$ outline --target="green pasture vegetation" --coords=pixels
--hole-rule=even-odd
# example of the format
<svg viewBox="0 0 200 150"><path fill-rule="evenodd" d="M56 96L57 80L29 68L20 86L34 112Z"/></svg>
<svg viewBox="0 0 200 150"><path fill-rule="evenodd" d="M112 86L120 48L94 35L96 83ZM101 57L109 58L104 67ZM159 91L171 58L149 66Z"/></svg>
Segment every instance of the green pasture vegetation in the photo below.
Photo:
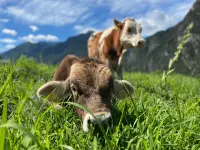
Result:
<svg viewBox="0 0 200 150"><path fill-rule="evenodd" d="M125 73L125 79L131 82L135 88L135 93L126 99L122 100L113 100L112 108L113 120L113 128L104 128L99 122L100 129L93 128L88 134L82 131L82 120L76 115L75 108L78 107L82 109L88 110L82 106L72 102L64 102L62 110L55 110L52 106L48 107L42 102L38 100L35 93L40 86L51 79L56 66L49 66L37 63L32 59L22 56L14 65L8 64L0 64L0 150L33 150L37 149L46 150L60 150L69 149L86 150L111 149L116 150L120 149L125 150L139 150L143 149L148 150L170 149L181 150L185 149L190 150L195 150L200 149L200 78L187 77L170 71L172 69L173 59L168 71L162 75L162 73Z"/></svg>

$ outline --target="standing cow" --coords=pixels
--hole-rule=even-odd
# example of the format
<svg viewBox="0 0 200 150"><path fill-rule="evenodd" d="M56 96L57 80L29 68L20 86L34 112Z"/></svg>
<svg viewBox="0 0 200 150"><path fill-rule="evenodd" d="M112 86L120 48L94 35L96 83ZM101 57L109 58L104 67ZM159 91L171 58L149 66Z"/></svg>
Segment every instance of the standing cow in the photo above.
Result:
<svg viewBox="0 0 200 150"><path fill-rule="evenodd" d="M115 20L114 19L114 24L115 26L101 32L93 33L90 37L88 41L88 55L90 58L94 58L102 61L107 65L108 65L112 72L116 72L118 76L119 80L123 78L122 72L123 74L122 66L124 55L127 50L127 49L134 48L143 48L145 44L145 40L143 39L141 35L142 29L141 25L137 23L134 19L130 18L127 18L122 22Z"/></svg>
<svg viewBox="0 0 200 150"><path fill-rule="evenodd" d="M113 95L122 98L129 95L133 93L133 89L132 85L128 82L124 80L118 80L114 79L109 68L103 63L99 61L92 59L81 59L77 57L72 55L67 55L62 61L54 75L53 80L46 83L38 89L37 94L38 97L45 96L49 96L48 100L55 102L60 101L72 94L73 101L82 105L88 108L94 115L98 119L103 123L111 120L111 100ZM77 108L77 113L83 120L83 130L87 132L89 131L89 124L96 122L95 118L90 114L83 110Z"/></svg>

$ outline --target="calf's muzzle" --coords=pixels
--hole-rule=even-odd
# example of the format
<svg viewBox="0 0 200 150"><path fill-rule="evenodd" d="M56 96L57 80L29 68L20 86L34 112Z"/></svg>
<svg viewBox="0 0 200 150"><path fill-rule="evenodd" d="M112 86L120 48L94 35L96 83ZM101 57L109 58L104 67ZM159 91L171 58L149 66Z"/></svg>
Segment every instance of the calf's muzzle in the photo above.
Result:
<svg viewBox="0 0 200 150"><path fill-rule="evenodd" d="M102 112L98 113L95 113L92 115L88 113L86 114L83 120L83 129L86 133L87 132L90 130L90 124L96 125L97 123L98 125L98 121L104 126L109 125L109 126L111 125L112 127L112 117L110 112Z"/></svg>

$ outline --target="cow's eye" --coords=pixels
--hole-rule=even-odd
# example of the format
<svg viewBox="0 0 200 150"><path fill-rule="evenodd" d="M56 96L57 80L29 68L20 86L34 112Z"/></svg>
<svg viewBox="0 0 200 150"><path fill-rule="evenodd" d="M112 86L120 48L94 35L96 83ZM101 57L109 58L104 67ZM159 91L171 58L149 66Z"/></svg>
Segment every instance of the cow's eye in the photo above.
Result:
<svg viewBox="0 0 200 150"><path fill-rule="evenodd" d="M130 29L129 27L127 30L128 33L131 33L132 31L131 27Z"/></svg>

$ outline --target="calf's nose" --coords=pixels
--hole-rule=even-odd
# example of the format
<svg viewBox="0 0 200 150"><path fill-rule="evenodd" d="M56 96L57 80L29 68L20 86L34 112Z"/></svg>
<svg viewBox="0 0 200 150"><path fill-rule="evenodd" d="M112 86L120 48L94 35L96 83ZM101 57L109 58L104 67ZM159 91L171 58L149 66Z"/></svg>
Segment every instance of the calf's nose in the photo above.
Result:
<svg viewBox="0 0 200 150"><path fill-rule="evenodd" d="M95 116L98 120L99 118L99 120L102 124L103 125L110 125L112 121L111 113L109 112L105 112L100 114L95 114ZM96 122L96 121L95 120L95 122Z"/></svg>
<svg viewBox="0 0 200 150"><path fill-rule="evenodd" d="M91 115L90 114L86 114L83 121L83 129L86 133L87 132L90 130L90 126L91 124L96 125L97 125L97 120L95 119L98 119L103 126L108 126L112 125L112 120L111 113L109 112L103 112L99 113L94 113L95 118Z"/></svg>

